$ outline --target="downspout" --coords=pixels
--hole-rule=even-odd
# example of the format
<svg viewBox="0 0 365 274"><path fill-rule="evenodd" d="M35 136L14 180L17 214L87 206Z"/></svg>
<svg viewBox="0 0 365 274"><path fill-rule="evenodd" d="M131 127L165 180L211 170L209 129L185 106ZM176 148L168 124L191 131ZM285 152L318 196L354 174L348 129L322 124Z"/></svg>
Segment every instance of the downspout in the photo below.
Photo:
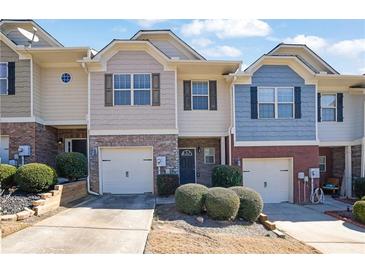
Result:
<svg viewBox="0 0 365 274"><path fill-rule="evenodd" d="M87 187L87 190L88 194L99 196L100 194L95 192L91 190L90 185L90 158L89 141L89 137L90 119L90 96L91 92L90 83L90 73L85 63L82 63L81 65L88 74L88 93L87 91L88 97L88 104L87 123L87 148L88 166Z"/></svg>

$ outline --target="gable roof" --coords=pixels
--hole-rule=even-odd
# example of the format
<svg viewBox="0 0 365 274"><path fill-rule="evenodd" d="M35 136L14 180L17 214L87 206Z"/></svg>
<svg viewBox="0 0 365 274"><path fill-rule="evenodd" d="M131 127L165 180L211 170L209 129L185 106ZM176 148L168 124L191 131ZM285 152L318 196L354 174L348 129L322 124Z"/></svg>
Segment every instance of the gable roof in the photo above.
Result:
<svg viewBox="0 0 365 274"><path fill-rule="evenodd" d="M58 40L49 33L33 20L31 19L1 19L0 22L0 26L7 23L12 24L21 24L28 23L30 24L38 30L36 31L42 33L45 38L52 44L57 47L64 47Z"/></svg>
<svg viewBox="0 0 365 274"><path fill-rule="evenodd" d="M310 48L305 44L298 44L284 43L280 43L267 53L267 55L275 55L275 52L279 49L285 47L296 47L304 49L306 51L316 59L330 71L334 74L341 74L336 70L323 59L316 53Z"/></svg>
<svg viewBox="0 0 365 274"><path fill-rule="evenodd" d="M206 60L206 58L200 54L183 40L175 34L172 30L168 29L156 29L150 30L144 29L146 30L140 30L129 39L132 40L137 40L138 38L139 37L144 34L166 34L170 36L182 46L195 56L197 58L200 60Z"/></svg>

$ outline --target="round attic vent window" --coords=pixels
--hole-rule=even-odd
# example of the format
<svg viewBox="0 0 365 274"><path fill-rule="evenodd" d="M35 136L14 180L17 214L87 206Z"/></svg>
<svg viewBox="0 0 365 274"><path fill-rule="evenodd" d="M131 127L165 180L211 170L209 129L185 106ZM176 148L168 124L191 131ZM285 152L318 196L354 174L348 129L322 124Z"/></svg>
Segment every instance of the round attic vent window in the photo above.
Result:
<svg viewBox="0 0 365 274"><path fill-rule="evenodd" d="M69 83L71 80L71 75L68 73L64 73L61 75L61 79L63 83Z"/></svg>

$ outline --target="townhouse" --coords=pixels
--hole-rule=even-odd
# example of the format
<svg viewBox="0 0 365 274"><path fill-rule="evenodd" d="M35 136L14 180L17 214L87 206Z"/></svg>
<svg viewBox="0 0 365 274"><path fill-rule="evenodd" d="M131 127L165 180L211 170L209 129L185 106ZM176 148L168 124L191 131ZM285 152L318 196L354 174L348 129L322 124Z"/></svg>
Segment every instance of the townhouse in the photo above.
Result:
<svg viewBox="0 0 365 274"><path fill-rule="evenodd" d="M308 197L309 187L303 183L302 175L307 176L310 168L319 168L322 182L333 176L343 180L345 195L350 196L352 177L364 176L364 108L365 77L361 75L341 75L305 45L280 44L242 71L240 61L212 61L206 59L169 30L141 30L128 40L115 39L98 52L86 47L65 47L32 20L2 20L0 24L0 76L1 162L42 162L54 165L55 156L62 151L76 151L86 154L89 164L89 192L98 194L109 193L118 194L156 192L156 174L179 174L180 183L194 182L210 185L211 173L214 166L222 164L236 165L243 169L243 184L258 190L267 202L304 202ZM33 41L24 36L24 30L35 35ZM314 177L313 183L318 186L319 180Z"/></svg>

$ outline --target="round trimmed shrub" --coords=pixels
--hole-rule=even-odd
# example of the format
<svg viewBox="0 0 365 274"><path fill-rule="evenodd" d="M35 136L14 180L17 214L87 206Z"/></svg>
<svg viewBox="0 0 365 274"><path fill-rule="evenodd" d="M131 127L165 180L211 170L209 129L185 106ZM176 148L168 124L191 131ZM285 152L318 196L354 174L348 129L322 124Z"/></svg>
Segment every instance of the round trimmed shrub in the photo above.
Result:
<svg viewBox="0 0 365 274"><path fill-rule="evenodd" d="M159 174L161 175L157 175L157 187L158 193L160 196L164 196L173 195L179 185L179 176L175 174Z"/></svg>
<svg viewBox="0 0 365 274"><path fill-rule="evenodd" d="M235 192L238 196L240 200L240 204L238 214L238 216L248 221L252 222L256 221L263 209L263 201L261 195L257 192L250 188L239 186L237 187L231 187L230 189Z"/></svg>
<svg viewBox="0 0 365 274"><path fill-rule="evenodd" d="M354 193L357 198L361 198L361 197L365 196L365 178L356 178L353 183L354 191Z"/></svg>
<svg viewBox="0 0 365 274"><path fill-rule="evenodd" d="M353 207L353 214L355 219L360 222L364 224L365 224L365 201L361 200L356 202L355 203Z"/></svg>
<svg viewBox="0 0 365 274"><path fill-rule="evenodd" d="M49 189L52 185L56 183L57 179L57 175L54 169L45 164L35 163L30 163L19 167L15 174L15 181L21 190L27 192L36 193L44 191Z"/></svg>
<svg viewBox="0 0 365 274"><path fill-rule="evenodd" d="M360 199L363 200L365 201L365 196L364 196Z"/></svg>
<svg viewBox="0 0 365 274"><path fill-rule="evenodd" d="M179 211L190 215L199 214L201 213L204 204L204 200L205 196L209 189L205 186L200 184L187 184L180 186L176 189L175 194L176 209Z"/></svg>
<svg viewBox="0 0 365 274"><path fill-rule="evenodd" d="M17 169L14 166L6 164L0 164L0 177L1 189L6 189L11 187L14 186L14 176L16 172Z"/></svg>
<svg viewBox="0 0 365 274"><path fill-rule="evenodd" d="M70 181L74 181L87 176L87 161L86 157L82 153L74 152L66 152L58 155L57 154L56 161L56 166L59 176L69 179Z"/></svg>
<svg viewBox="0 0 365 274"><path fill-rule="evenodd" d="M212 172L212 183L213 187L223 187L227 188L229 187L242 185L242 173L240 168L235 166L221 165L214 167L214 168Z"/></svg>
<svg viewBox="0 0 365 274"><path fill-rule="evenodd" d="M232 220L236 218L237 213L239 209L240 202L239 198L235 192L229 189L220 187L215 187L210 189L206 195L205 200L205 204L207 213L211 218L219 220Z"/></svg>

